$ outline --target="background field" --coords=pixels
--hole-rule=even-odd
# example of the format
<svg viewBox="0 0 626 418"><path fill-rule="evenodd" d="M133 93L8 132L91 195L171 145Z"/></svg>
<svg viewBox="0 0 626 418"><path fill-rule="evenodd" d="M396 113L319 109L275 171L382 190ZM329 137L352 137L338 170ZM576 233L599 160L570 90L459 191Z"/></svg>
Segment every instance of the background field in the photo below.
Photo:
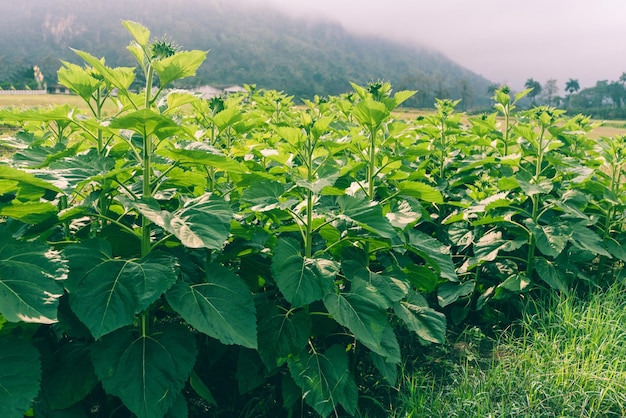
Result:
<svg viewBox="0 0 626 418"><path fill-rule="evenodd" d="M82 110L89 111L82 99L75 95L46 94L44 95L0 95L0 108L11 107L31 107L52 106L66 104L77 107ZM612 121L604 122L603 125L593 130L589 135L593 138L598 138L604 136L626 135L626 121L616 121ZM403 108L395 112L396 117L403 119L411 119L423 115L434 112L434 110L428 109L422 109ZM105 106L105 111L110 112L115 110L111 105Z"/></svg>

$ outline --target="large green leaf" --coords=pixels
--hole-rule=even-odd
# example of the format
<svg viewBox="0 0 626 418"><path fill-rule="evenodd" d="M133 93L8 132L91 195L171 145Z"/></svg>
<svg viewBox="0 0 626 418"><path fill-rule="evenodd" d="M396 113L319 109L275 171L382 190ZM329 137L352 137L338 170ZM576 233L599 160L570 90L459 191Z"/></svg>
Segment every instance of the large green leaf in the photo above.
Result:
<svg viewBox="0 0 626 418"><path fill-rule="evenodd" d="M67 87L74 93L80 96L84 100L88 102L103 83L96 78L86 69L74 64L68 62L62 61L63 66L57 71L58 82Z"/></svg>
<svg viewBox="0 0 626 418"><path fill-rule="evenodd" d="M428 202L443 204L443 197L440 191L427 184L415 181L403 181L398 184L398 191L401 196L416 198Z"/></svg>
<svg viewBox="0 0 626 418"><path fill-rule="evenodd" d="M412 292L406 300L395 303L394 310L397 316L406 324L409 329L417 334L424 341L435 343L442 343L445 341L446 325L446 318L444 314L436 311L428 306L426 300L417 293Z"/></svg>
<svg viewBox="0 0 626 418"><path fill-rule="evenodd" d="M354 222L361 227L382 237L390 239L396 237L397 233L387 218L383 216L382 209L377 202L373 202L367 199L360 199L347 195L337 197L338 203L345 217Z"/></svg>
<svg viewBox="0 0 626 418"><path fill-rule="evenodd" d="M240 200L244 203L251 205L250 210L254 211L263 212L282 207L280 199L285 191L285 185L275 181L263 180L254 184L254 187L249 187L242 192Z"/></svg>
<svg viewBox="0 0 626 418"><path fill-rule="evenodd" d="M39 188L43 190L47 190L55 192L62 192L59 188L49 183L38 178L32 174L23 171L18 169L6 166L0 166L0 179L4 180L17 181L21 185L27 185Z"/></svg>
<svg viewBox="0 0 626 418"><path fill-rule="evenodd" d="M247 171L245 167L235 160L227 156L221 151L204 142L177 142L174 148L170 146L157 150L157 154L179 162L183 164L197 164L204 165L228 172L237 173L243 173Z"/></svg>
<svg viewBox="0 0 626 418"><path fill-rule="evenodd" d="M540 278L552 288L559 291L563 292L567 292L568 288L567 281L563 274L557 269L554 263L542 257L535 257L534 267L537 272Z"/></svg>
<svg viewBox="0 0 626 418"><path fill-rule="evenodd" d="M440 306L444 307L453 303L461 297L468 296L473 292L475 285L474 281L468 280L462 284L457 282L450 282L442 283L437 290L437 298Z"/></svg>
<svg viewBox="0 0 626 418"><path fill-rule="evenodd" d="M133 21L127 20L123 20L122 23L138 44L143 47L147 49L150 36L150 31L146 27L139 23Z"/></svg>
<svg viewBox="0 0 626 418"><path fill-rule="evenodd" d="M170 82L195 75L198 68L204 61L208 52L195 50L193 51L182 51L163 59L157 60L153 62L153 68L160 78L161 87L167 86Z"/></svg>
<svg viewBox="0 0 626 418"><path fill-rule="evenodd" d="M571 229L569 226L558 223L551 225L543 225L535 223L531 218L523 221L533 234L535 238L536 245L543 255L549 256L555 258L564 250L572 233Z"/></svg>
<svg viewBox="0 0 626 418"><path fill-rule="evenodd" d="M323 300L324 304L334 320L351 331L358 340L371 350L384 357L389 362L400 363L400 352L394 335L386 332L391 327L387 320L387 300L372 286L360 279L354 277L349 291L327 293Z"/></svg>
<svg viewBox="0 0 626 418"><path fill-rule="evenodd" d="M42 391L50 406L55 410L68 408L88 395L98 382L92 363L90 351L90 344L79 340L72 340L71 342L62 346L55 352L54 361L46 371L45 369L42 384Z"/></svg>
<svg viewBox="0 0 626 418"><path fill-rule="evenodd" d="M605 249L603 241L600 236L591 229L586 226L585 222L581 222L572 226L572 236L570 240L575 246L581 249L589 251L597 255L603 255L601 256L611 257L610 253Z"/></svg>
<svg viewBox="0 0 626 418"><path fill-rule="evenodd" d="M173 212L162 210L155 199L147 199L135 201L125 201L125 203L134 207L143 215L159 226L176 236L184 246L191 248L221 249L228 239L233 212L228 203L222 198L210 193L185 201L183 207Z"/></svg>
<svg viewBox="0 0 626 418"><path fill-rule="evenodd" d="M65 263L57 252L52 250L44 244L33 242L23 242L13 239L9 230L5 226L0 225L0 288L0 313L9 322L29 322L49 324L57 321L58 298L63 294L60 281L66 278L67 269Z"/></svg>
<svg viewBox="0 0 626 418"><path fill-rule="evenodd" d="M12 335L0 335L0 416L4 418L22 418L33 402L39 390L41 374L39 352L25 340Z"/></svg>
<svg viewBox="0 0 626 418"><path fill-rule="evenodd" d="M134 80L135 76L135 69L130 67L123 67L111 68L106 66L103 59L99 59L88 53L83 51L73 49L73 51L94 69L103 79L107 85L118 88L120 93L125 93Z"/></svg>
<svg viewBox="0 0 626 418"><path fill-rule="evenodd" d="M112 120L108 127L112 129L125 129L134 131L144 138L154 135L161 139L183 132L182 128L173 120L149 109L141 109L116 118Z"/></svg>
<svg viewBox="0 0 626 418"><path fill-rule="evenodd" d="M341 405L352 416L356 411L358 396L357 388L348 366L348 358L345 348L335 344L323 353L316 352L304 353L289 358L289 371L296 384L302 389L304 400L319 414L323 417L330 415L333 411L337 412L337 405Z"/></svg>
<svg viewBox="0 0 626 418"><path fill-rule="evenodd" d="M283 296L294 306L302 306L321 299L332 287L333 281L338 272L338 263L327 259L307 258L302 256L300 243L290 238L280 238L274 249L274 254L271 267L274 278Z"/></svg>
<svg viewBox="0 0 626 418"><path fill-rule="evenodd" d="M417 254L422 258L444 278L449 280L456 281L458 280L453 262L448 248L435 239L417 230L412 230L408 232L409 249Z"/></svg>
<svg viewBox="0 0 626 418"><path fill-rule="evenodd" d="M206 277L204 282L191 285L180 279L167 293L166 297L171 306L184 318L187 323L201 332L220 340L223 344L236 344L255 349L257 344L255 305L250 290L242 280L227 268L214 264L208 264L205 269Z"/></svg>
<svg viewBox="0 0 626 418"><path fill-rule="evenodd" d="M65 253L69 260L71 272L68 287L70 294L69 303L77 317L85 324L96 339L117 329L133 323L136 314L144 310L176 282L178 275L178 265L176 259L169 255L155 252L143 259L120 259L112 257L110 245L99 240L84 243L67 249Z"/></svg>
<svg viewBox="0 0 626 418"><path fill-rule="evenodd" d="M298 310L286 310L278 307L265 300L261 300L258 306L259 330L259 353L264 363L270 371L285 362L289 356L299 353L305 348L311 334L312 323L308 312L302 309Z"/></svg>
<svg viewBox="0 0 626 418"><path fill-rule="evenodd" d="M92 349L92 355L96 372L106 392L119 397L127 408L139 418L154 418L163 417L175 402L191 372L196 359L196 346L194 337L185 327L171 324L168 328L145 335L136 335L132 330L125 328L110 334L95 343Z"/></svg>
<svg viewBox="0 0 626 418"><path fill-rule="evenodd" d="M371 131L375 130L390 116L390 112L384 104L370 98L366 98L355 105L352 111L353 116L358 120L360 124L366 127Z"/></svg>

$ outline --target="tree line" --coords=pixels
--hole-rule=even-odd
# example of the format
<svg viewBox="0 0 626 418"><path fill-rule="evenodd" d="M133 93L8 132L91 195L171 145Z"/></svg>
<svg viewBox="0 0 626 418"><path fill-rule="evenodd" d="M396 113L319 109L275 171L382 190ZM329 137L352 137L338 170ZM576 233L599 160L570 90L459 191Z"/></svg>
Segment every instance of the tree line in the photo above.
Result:
<svg viewBox="0 0 626 418"><path fill-rule="evenodd" d="M591 117L606 119L626 119L626 71L616 80L600 80L592 87L581 89L578 79L570 78L563 84L563 94L559 95L559 85L557 79L549 79L543 85L533 78L528 78L524 86L531 91L527 95L528 105L532 106L542 104L563 108L573 113L582 113ZM495 91L496 86L489 89Z"/></svg>

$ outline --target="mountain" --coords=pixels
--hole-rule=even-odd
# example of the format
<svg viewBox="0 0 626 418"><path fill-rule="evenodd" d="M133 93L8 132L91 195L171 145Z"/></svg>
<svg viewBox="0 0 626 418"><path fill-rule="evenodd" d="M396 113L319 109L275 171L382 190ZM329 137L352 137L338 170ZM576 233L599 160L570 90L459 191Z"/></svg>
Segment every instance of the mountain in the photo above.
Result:
<svg viewBox="0 0 626 418"><path fill-rule="evenodd" d="M148 27L154 37L172 40L186 49L210 50L207 59L195 77L184 81L190 85L212 84L217 86L255 84L260 88L276 89L297 97L335 95L350 91L350 81L360 84L378 80L390 80L396 90L409 89L420 91L409 105L420 107L432 106L435 97L462 98L464 107L483 107L489 105L488 93L489 81L456 64L438 52L417 46L350 34L337 24L325 21L288 18L277 10L259 6L249 6L226 0L105 0L31 0L24 2L5 2L2 7L4 16L10 16L0 28L0 87L9 88L12 84L17 88L34 81L32 68L35 64L41 68L48 84L54 84L61 59L80 64L81 60L69 48L83 50L99 57L105 57L109 66L135 66L126 48L131 38L120 21L125 19L137 21Z"/></svg>

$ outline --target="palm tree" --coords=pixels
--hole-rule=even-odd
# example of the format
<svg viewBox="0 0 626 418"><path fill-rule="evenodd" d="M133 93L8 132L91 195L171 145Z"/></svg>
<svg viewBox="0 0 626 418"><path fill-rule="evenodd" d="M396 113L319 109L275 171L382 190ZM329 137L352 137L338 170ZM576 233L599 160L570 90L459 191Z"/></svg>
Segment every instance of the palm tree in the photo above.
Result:
<svg viewBox="0 0 626 418"><path fill-rule="evenodd" d="M567 100L568 106L567 105L568 109L570 107L571 97L572 95L580 90L580 86L578 80L570 78L566 83L565 90L568 94Z"/></svg>
<svg viewBox="0 0 626 418"><path fill-rule="evenodd" d="M570 95L580 90L580 88L578 80L570 78L566 83L565 91L569 93Z"/></svg>
<svg viewBox="0 0 626 418"><path fill-rule="evenodd" d="M535 99L539 93L540 93L542 88L540 83L532 78L530 78L525 82L525 87L529 89L533 89L528 93L528 95L531 100L533 106L536 104Z"/></svg>

